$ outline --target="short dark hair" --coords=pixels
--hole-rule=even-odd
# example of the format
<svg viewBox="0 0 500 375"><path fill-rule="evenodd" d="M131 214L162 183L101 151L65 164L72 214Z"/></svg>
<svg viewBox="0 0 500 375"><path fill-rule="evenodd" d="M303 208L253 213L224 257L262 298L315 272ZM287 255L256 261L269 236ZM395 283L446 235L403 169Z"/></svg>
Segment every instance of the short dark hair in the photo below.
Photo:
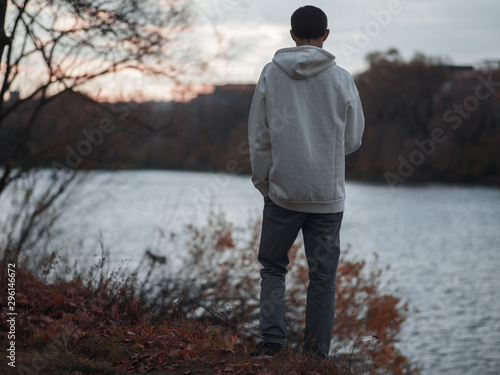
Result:
<svg viewBox="0 0 500 375"><path fill-rule="evenodd" d="M291 23L292 31L297 38L311 40L323 37L327 29L327 15L320 9L310 5L309 5L298 8L291 16Z"/></svg>

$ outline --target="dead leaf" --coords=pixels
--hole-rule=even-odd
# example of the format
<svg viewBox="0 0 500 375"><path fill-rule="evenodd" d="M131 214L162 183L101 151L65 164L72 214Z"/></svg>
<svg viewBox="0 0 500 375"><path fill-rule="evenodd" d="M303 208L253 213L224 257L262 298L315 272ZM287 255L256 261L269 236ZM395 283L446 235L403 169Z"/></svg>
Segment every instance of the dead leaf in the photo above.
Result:
<svg viewBox="0 0 500 375"><path fill-rule="evenodd" d="M94 306L92 306L91 308L91 312L92 310L93 312L98 314L102 314L103 312L102 310Z"/></svg>
<svg viewBox="0 0 500 375"><path fill-rule="evenodd" d="M175 364L171 366L168 368L168 370L173 371L177 369L178 367L179 369L180 364Z"/></svg>
<svg viewBox="0 0 500 375"><path fill-rule="evenodd" d="M40 321L46 324L50 324L54 322L54 320L48 316L44 315L41 315L39 319L40 319Z"/></svg>

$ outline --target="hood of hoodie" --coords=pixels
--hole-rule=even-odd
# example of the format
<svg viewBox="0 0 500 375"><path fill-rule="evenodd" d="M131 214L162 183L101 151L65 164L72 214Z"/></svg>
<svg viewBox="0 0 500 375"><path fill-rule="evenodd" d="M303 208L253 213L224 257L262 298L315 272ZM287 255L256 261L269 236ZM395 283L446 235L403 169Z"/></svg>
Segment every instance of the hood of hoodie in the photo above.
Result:
<svg viewBox="0 0 500 375"><path fill-rule="evenodd" d="M300 46L298 47L284 48L277 51L273 59L276 64L293 79L305 79L316 75L336 64L334 55L321 48L312 46Z"/></svg>

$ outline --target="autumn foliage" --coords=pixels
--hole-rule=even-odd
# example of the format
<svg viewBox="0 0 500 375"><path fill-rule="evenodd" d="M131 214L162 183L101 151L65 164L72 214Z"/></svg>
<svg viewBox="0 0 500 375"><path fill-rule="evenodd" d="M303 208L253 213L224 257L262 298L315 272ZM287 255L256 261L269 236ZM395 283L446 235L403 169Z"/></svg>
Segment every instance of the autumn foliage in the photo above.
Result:
<svg viewBox="0 0 500 375"><path fill-rule="evenodd" d="M251 359L248 354L260 337L257 325L259 282L259 266L256 260L260 227L257 221L249 225L250 230L240 231L232 227L222 214L212 214L206 226L190 226L186 228L185 244L190 249L184 267L166 276L159 271L168 266L153 262L143 278L134 274L124 279L113 275L103 275L102 266L94 268L86 278L49 280L55 257L47 261L43 270L36 275L19 267L17 278L18 345L19 367L26 373L33 373L33 365L39 374L61 374L146 372L155 369L168 369L179 373L262 374L414 374L419 372L397 349L398 334L407 315L407 306L396 297L381 291L381 270L369 269L364 261L349 260L343 255L338 269L336 322L331 360L319 364L299 355L305 308L305 292L308 281L308 271L300 241L292 247L287 285L289 349L272 360ZM0 330L7 331L5 293L2 297ZM2 283L6 278L6 272L2 272Z"/></svg>
<svg viewBox="0 0 500 375"><path fill-rule="evenodd" d="M165 316L163 320L151 316L146 310L147 302L142 299L134 299L136 294L131 285L114 283L110 277L96 285L86 284L79 280L49 282L41 280L29 271L18 271L16 276L18 291L16 296L17 320L17 359L16 368L7 367L3 358L0 364L3 374L41 374L45 375L64 374L110 374L144 373L159 369L176 374L340 374L347 373L332 363L319 364L294 356L292 352L284 353L273 361L252 359L248 356L249 346L245 340L240 338L238 331L223 324L217 325L202 319L193 320ZM0 298L2 305L0 329L2 333L0 344L5 348L8 326L6 322L6 298L4 293ZM5 263L1 262L1 282L6 283Z"/></svg>
<svg viewBox="0 0 500 375"><path fill-rule="evenodd" d="M222 214L212 214L205 227L188 226L187 230L190 255L183 270L170 279L165 277L154 282L163 292L156 295L154 306L175 306L176 312L183 311L183 315L196 319L205 318L237 328L240 334L254 341L259 341L258 320L258 298L260 290L260 266L256 260L260 233L260 221L249 223L249 231L240 231L229 223ZM345 254L341 256L337 275L336 320L334 328L333 351L334 358L345 365L372 374L391 372L395 374L413 374L419 372L397 349L398 335L408 313L408 306L396 296L382 292L382 271L375 266L368 267L365 261L349 260L349 255ZM290 264L288 268L286 297L287 303L288 345L300 349L304 326L306 295L308 280L308 267L300 239L294 244L289 253ZM179 298L179 285L182 285L182 293Z"/></svg>

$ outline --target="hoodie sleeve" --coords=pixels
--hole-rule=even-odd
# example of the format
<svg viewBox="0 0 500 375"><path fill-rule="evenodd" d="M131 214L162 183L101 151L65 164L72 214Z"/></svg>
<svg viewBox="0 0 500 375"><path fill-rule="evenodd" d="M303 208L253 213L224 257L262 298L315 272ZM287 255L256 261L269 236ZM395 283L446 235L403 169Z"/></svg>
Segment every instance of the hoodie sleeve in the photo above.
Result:
<svg viewBox="0 0 500 375"><path fill-rule="evenodd" d="M264 197L268 194L269 186L269 172L272 162L272 155L270 135L266 112L265 94L259 88L263 82L259 81L252 102L249 117L248 134L252 173L252 181L254 185L261 193Z"/></svg>
<svg viewBox="0 0 500 375"><path fill-rule="evenodd" d="M356 95L349 103L347 111L347 117L345 133L345 155L349 154L357 150L361 145L365 122L364 117L362 106L359 94Z"/></svg>

